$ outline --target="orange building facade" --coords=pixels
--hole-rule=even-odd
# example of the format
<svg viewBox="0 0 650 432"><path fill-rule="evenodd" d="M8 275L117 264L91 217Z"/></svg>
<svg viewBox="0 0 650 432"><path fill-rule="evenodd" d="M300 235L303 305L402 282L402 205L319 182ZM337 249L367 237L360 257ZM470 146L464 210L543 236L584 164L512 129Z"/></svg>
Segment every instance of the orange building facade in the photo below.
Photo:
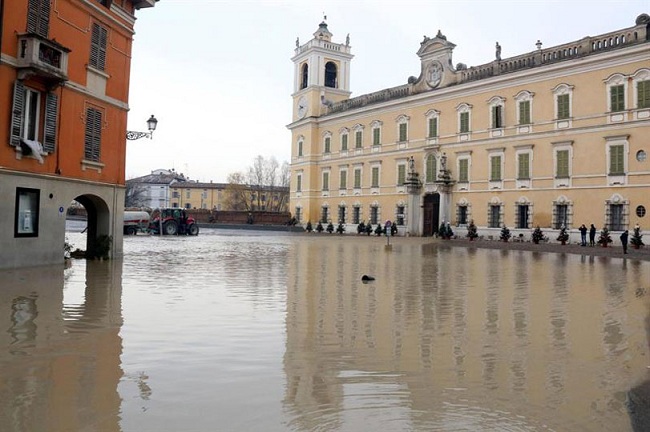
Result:
<svg viewBox="0 0 650 432"><path fill-rule="evenodd" d="M136 10L155 6L156 0L0 0L0 17L2 21L0 71L0 218L0 243L6 245L0 252L0 269L61 262L65 236L65 210L73 199L86 206L89 217L87 250L91 253L101 236L112 237L111 257L122 253L122 220L124 200L126 138L131 57Z"/></svg>

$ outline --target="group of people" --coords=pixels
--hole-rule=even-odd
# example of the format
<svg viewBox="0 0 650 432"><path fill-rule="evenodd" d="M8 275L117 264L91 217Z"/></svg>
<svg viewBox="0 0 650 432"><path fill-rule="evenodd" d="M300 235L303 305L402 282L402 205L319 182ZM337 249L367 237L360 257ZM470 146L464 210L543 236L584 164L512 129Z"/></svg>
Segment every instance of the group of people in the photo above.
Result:
<svg viewBox="0 0 650 432"><path fill-rule="evenodd" d="M581 246L587 246L587 232L589 232L589 246L595 246L596 227L592 224L591 224L589 229L583 224L582 224L579 229L579 230L581 234Z"/></svg>
<svg viewBox="0 0 650 432"><path fill-rule="evenodd" d="M397 225L388 220L383 227L379 222L374 230L371 223L365 224L363 221L358 224L357 229L357 234L365 234L369 236L374 232L375 234L379 236L383 234L394 236L397 234L398 230Z"/></svg>

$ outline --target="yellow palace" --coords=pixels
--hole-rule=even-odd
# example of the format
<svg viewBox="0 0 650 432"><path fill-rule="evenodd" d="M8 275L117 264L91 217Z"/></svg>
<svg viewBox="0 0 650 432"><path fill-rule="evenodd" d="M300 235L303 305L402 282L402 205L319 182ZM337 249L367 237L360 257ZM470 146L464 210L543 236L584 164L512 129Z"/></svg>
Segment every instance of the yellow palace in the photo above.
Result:
<svg viewBox="0 0 650 432"><path fill-rule="evenodd" d="M498 43L494 61L478 66L452 65L453 45L441 32L420 42L421 71L419 77L411 77L406 84L350 98L350 65L353 57L349 40L336 44L324 21L311 39L302 45L297 41L293 58L294 76L292 142L290 209L301 223L322 221L347 224L347 232L354 232L358 222L384 223L388 219L398 224L400 235L434 235L441 223L450 222L459 236L464 234L466 225L473 220L482 235L496 236L504 225L518 233L528 233L537 226L551 230L565 226L574 232L582 223L621 232L637 224L650 227L645 217L650 201L650 161L646 160L650 139L650 16L642 13L630 27L544 49L538 41L536 50L509 58L501 58Z"/></svg>

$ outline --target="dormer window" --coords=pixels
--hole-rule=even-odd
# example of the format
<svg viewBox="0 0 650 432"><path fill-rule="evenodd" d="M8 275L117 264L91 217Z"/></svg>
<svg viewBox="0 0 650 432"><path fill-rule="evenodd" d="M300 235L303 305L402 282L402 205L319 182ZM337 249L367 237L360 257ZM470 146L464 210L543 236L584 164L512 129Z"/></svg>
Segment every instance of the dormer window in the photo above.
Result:
<svg viewBox="0 0 650 432"><path fill-rule="evenodd" d="M325 87L336 88L337 86L337 67L335 63L330 61L326 63L325 68Z"/></svg>

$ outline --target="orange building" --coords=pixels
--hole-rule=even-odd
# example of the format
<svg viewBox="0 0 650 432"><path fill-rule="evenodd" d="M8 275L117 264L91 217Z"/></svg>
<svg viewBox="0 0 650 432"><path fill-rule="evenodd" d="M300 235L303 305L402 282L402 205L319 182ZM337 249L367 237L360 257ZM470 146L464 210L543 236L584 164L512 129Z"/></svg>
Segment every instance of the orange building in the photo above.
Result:
<svg viewBox="0 0 650 432"><path fill-rule="evenodd" d="M76 200L86 207L89 217L87 249L91 252L102 236L111 236L113 240L111 257L122 253L122 218L124 202L125 160L129 81L136 10L155 6L156 0L0 0L1 37L0 80L0 243L0 269L61 262L65 236L65 211L71 201Z"/></svg>

